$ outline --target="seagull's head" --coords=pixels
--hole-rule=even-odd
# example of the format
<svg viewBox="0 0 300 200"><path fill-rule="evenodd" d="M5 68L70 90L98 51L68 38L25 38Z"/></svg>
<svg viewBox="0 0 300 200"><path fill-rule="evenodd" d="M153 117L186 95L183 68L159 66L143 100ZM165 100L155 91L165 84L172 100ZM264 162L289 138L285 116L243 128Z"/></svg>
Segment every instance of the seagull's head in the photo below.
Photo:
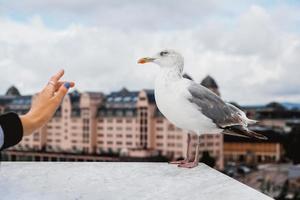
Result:
<svg viewBox="0 0 300 200"><path fill-rule="evenodd" d="M163 50L151 57L145 57L138 60L138 63L141 64L149 63L150 62L158 64L160 67L165 68L173 68L178 69L181 71L183 70L183 66L184 60L182 56L177 52L173 50Z"/></svg>

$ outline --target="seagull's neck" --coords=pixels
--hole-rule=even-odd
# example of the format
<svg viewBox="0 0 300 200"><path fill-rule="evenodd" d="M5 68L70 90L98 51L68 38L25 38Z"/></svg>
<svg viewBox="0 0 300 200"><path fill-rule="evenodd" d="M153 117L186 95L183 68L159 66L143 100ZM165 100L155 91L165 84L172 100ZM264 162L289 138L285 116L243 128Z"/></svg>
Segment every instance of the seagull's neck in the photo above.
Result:
<svg viewBox="0 0 300 200"><path fill-rule="evenodd" d="M166 67L162 67L159 73L160 73L160 74L159 78L161 79L165 79L167 81L176 81L182 79L182 72L181 68L171 67L173 68Z"/></svg>
<svg viewBox="0 0 300 200"><path fill-rule="evenodd" d="M155 85L155 91L160 90L162 88L167 88L177 82L181 80L182 80L182 76L180 71L175 69L167 68L161 68L160 72L159 73L156 78Z"/></svg>

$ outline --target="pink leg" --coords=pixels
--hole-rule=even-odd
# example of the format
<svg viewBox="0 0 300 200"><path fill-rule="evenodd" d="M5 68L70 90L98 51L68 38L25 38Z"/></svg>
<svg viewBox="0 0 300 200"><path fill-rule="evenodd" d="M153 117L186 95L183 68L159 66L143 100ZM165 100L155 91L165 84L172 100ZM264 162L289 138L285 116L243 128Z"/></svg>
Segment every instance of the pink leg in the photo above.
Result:
<svg viewBox="0 0 300 200"><path fill-rule="evenodd" d="M196 148L195 158L194 161L180 164L179 163L178 167L187 168L193 168L197 166L198 166L199 160L199 155L200 157L199 152L200 142L199 140ZM200 137L199 135L199 139L200 141Z"/></svg>
<svg viewBox="0 0 300 200"><path fill-rule="evenodd" d="M187 138L187 147L186 158L182 160L174 161L169 162L169 164L181 164L188 163L190 158L190 148L191 144L190 146L191 140L191 135L192 134L188 133Z"/></svg>

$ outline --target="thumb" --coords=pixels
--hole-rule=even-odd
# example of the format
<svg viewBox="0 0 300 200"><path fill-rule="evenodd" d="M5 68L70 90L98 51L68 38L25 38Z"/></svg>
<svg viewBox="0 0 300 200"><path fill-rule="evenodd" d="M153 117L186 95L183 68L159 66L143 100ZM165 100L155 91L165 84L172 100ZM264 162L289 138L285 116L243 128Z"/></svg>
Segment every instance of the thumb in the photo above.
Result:
<svg viewBox="0 0 300 200"><path fill-rule="evenodd" d="M62 84L54 97L54 99L55 99L59 102L61 102L66 94L67 94L68 90L71 86L69 82L64 83L63 86Z"/></svg>

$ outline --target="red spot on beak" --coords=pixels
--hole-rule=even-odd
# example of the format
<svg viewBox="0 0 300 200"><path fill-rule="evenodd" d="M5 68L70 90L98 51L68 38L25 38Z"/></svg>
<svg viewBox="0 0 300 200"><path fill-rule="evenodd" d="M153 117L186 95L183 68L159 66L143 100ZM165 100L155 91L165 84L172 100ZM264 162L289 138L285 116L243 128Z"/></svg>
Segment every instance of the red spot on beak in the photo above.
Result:
<svg viewBox="0 0 300 200"><path fill-rule="evenodd" d="M138 64L143 64L147 63L147 59L146 58L142 58L138 60Z"/></svg>

